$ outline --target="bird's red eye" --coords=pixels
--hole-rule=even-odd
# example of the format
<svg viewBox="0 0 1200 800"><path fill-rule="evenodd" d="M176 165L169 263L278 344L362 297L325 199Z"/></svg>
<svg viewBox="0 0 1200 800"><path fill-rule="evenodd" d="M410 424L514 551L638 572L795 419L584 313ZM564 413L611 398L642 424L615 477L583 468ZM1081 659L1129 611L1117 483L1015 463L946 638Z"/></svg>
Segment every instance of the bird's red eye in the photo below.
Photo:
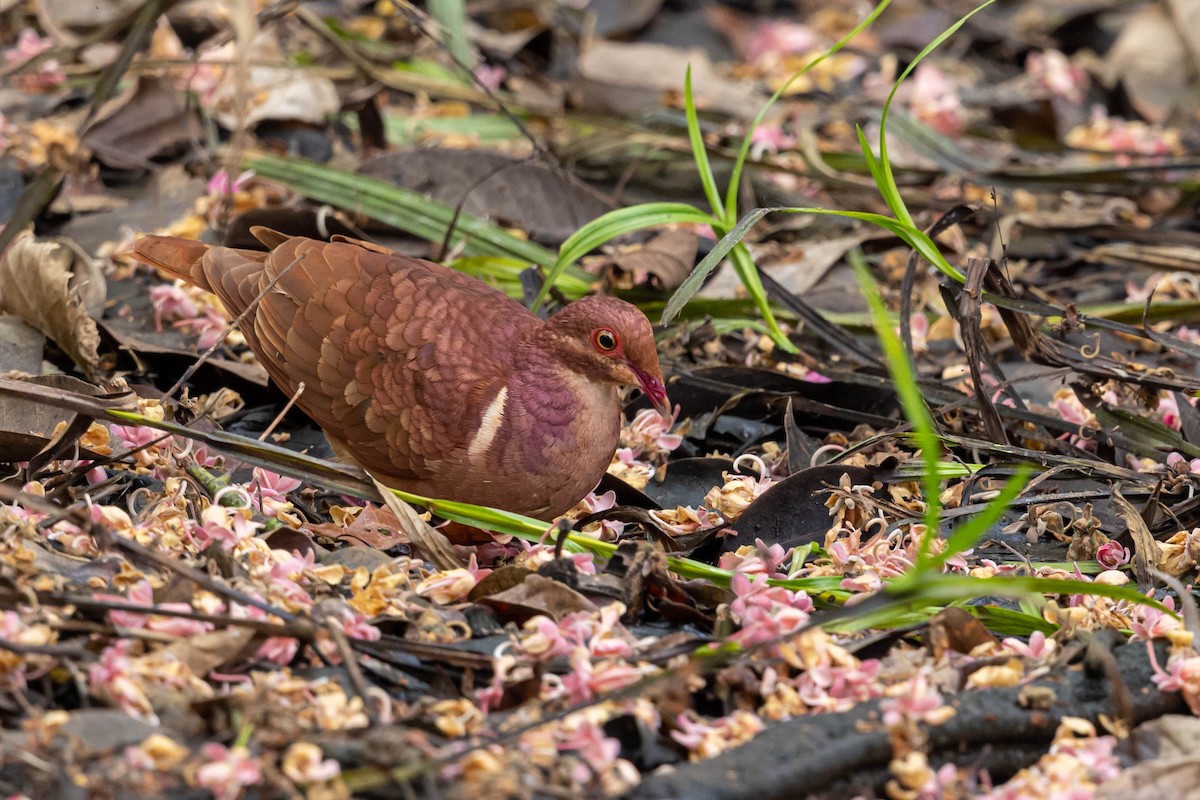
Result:
<svg viewBox="0 0 1200 800"><path fill-rule="evenodd" d="M616 333L609 329L605 328L601 328L596 330L593 334L593 342L595 347L602 352L611 352L617 348L619 341Z"/></svg>

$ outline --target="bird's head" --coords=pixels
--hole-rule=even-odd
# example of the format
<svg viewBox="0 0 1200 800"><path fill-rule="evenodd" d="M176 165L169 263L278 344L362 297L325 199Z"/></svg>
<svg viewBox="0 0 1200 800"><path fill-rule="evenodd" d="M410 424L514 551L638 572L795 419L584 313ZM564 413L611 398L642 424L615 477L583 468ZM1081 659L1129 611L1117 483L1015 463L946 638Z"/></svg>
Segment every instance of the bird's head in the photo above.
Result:
<svg viewBox="0 0 1200 800"><path fill-rule="evenodd" d="M661 414L668 417L671 413L650 322L640 310L625 301L605 296L589 296L570 303L547 322L544 332L557 355L572 369L592 381L638 386Z"/></svg>

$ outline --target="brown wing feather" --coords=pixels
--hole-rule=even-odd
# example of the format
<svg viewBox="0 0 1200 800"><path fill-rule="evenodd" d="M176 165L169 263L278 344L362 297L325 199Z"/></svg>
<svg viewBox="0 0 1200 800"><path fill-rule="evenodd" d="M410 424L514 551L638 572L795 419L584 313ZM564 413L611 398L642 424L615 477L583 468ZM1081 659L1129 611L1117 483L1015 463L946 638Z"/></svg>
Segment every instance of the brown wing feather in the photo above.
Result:
<svg viewBox="0 0 1200 800"><path fill-rule="evenodd" d="M146 236L136 242L134 248L135 257L174 277L186 280L207 290L208 287L204 281L201 265L201 261L210 248L205 243L175 237L157 236Z"/></svg>

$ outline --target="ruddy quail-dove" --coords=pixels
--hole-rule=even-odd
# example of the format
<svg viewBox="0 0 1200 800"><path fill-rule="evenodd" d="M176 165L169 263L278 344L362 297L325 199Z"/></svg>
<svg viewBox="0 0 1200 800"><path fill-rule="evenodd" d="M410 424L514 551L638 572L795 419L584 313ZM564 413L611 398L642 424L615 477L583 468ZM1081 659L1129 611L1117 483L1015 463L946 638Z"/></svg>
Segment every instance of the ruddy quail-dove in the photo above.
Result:
<svg viewBox="0 0 1200 800"><path fill-rule="evenodd" d="M322 428L338 457L366 468L387 485L425 496L488 505L548 520L572 508L603 477L619 441L619 387L638 385L662 415L670 413L650 323L634 305L607 296L590 296L572 302L545 322L499 291L456 270L341 236L330 242L287 236L260 226L252 232L271 252L224 248L172 237L148 236L136 242L136 258L214 293L234 316L251 307L241 326L245 339L275 383L290 397L305 383L296 403Z"/></svg>

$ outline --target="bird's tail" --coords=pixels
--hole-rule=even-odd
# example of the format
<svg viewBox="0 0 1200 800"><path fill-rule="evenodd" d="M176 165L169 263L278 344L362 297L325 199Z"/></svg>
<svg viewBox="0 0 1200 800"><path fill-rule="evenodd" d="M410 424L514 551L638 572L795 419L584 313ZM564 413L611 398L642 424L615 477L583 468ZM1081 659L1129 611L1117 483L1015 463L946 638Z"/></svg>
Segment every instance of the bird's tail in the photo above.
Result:
<svg viewBox="0 0 1200 800"><path fill-rule="evenodd" d="M212 291L202 266L202 259L211 247L203 242L175 237L151 235L140 239L135 243L134 256L138 260L155 267L167 274L184 280L208 291Z"/></svg>

